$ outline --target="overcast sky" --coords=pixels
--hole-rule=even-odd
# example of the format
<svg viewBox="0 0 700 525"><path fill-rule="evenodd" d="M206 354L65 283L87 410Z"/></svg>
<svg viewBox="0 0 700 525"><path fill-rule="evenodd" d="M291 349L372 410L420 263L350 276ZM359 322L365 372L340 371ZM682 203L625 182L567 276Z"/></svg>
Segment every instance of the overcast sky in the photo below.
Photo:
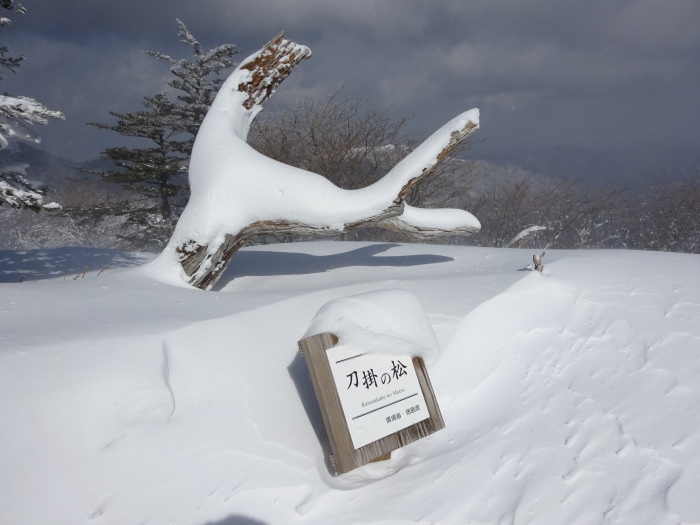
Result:
<svg viewBox="0 0 700 525"><path fill-rule="evenodd" d="M627 177L632 166L650 166L670 172L700 173L700 0L359 0L71 0L51 1L23 0L28 14L0 13L12 19L12 26L0 29L1 40L13 55L24 54L27 58L16 74L7 73L1 89L11 94L33 96L50 108L64 111L67 120L37 129L44 138L41 148L70 159L81 160L97 157L103 148L120 142L116 133L84 125L89 121L111 122L108 111L139 111L142 98L163 91L167 65L141 52L153 49L186 58L190 49L178 40L176 18L182 19L207 49L226 42L237 45L240 60L258 49L283 28L288 38L311 47L314 56L296 68L268 104L289 104L306 96L327 96L343 82L347 96L366 99L371 108L392 108L396 116L414 115L410 129L424 137L453 116L474 106L481 109L480 143L472 150L472 156L508 159L524 165L532 161L565 173L576 163L587 162L598 177Z"/></svg>

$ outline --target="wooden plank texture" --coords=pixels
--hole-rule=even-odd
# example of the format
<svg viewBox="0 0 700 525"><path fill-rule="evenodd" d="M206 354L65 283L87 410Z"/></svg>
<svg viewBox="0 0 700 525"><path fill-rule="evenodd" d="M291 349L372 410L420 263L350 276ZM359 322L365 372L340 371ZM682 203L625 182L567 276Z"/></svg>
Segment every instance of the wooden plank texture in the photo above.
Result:
<svg viewBox="0 0 700 525"><path fill-rule="evenodd" d="M300 340L298 346L308 366L314 390L319 404L331 447L332 455L330 462L336 473L345 473L365 464L387 455L392 451L431 434L445 427L444 422L431 385L423 359L419 357L413 357L412 361L429 413L428 418L357 449L354 448L345 416L333 377L326 351L337 344L338 339L334 334L324 333Z"/></svg>

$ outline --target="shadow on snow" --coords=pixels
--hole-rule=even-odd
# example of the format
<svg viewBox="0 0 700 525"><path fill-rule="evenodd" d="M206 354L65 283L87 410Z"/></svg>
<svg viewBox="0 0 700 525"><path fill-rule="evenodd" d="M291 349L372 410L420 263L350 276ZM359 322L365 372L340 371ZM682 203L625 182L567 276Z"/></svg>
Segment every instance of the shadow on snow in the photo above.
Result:
<svg viewBox="0 0 700 525"><path fill-rule="evenodd" d="M93 271L99 271L106 268L124 268L142 264L152 256L148 254L138 254L106 249L77 247L61 247L63 248L20 250L0 250L0 283L15 283L28 280L35 280L65 276L70 279L87 269Z"/></svg>
<svg viewBox="0 0 700 525"><path fill-rule="evenodd" d="M376 266L401 267L431 264L453 261L451 257L427 254L388 256L376 256L379 254L399 245L394 243L384 243L365 246L340 253L329 255L311 255L306 253L256 250L242 250L237 253L215 288L218 290L238 277L249 276L298 275L320 273L343 267L372 267Z"/></svg>
<svg viewBox="0 0 700 525"><path fill-rule="evenodd" d="M345 267L405 267L432 264L453 261L451 257L428 254L377 256L400 244L390 243L368 245L331 255L314 255L298 252L286 252L274 250L242 250L238 252L214 289L219 290L239 276L254 276L297 275L319 273ZM84 271L98 272L109 267L110 269L131 267L143 264L152 258L152 254L132 253L108 249L76 247L63 247L48 249L16 250L0 250L0 283L17 283L23 281L62 277L72 278Z"/></svg>

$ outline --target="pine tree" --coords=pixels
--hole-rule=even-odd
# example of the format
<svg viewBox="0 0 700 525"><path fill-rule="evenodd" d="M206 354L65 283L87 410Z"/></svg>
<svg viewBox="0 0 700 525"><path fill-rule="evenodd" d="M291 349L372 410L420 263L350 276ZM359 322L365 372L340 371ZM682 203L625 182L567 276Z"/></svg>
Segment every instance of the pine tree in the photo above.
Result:
<svg viewBox="0 0 700 525"><path fill-rule="evenodd" d="M39 143L41 138L24 123L47 125L49 118L64 119L62 112L50 110L33 98L22 96L12 96L5 94L0 96L0 149L6 148L9 143L8 138L12 137L31 142ZM41 207L48 208L60 207L54 203L43 205L43 198L46 193L46 188L38 187L27 180L22 170L0 166L0 205L6 203L13 207L18 208L26 207L38 211ZM24 59L24 56L14 57L8 56L9 50L6 46L0 46L0 81L4 79L1 69L5 69L14 73ZM23 15L27 11L23 6L11 0L0 0L0 7ZM10 20L4 17L0 17L0 27L10 26Z"/></svg>
<svg viewBox="0 0 700 525"><path fill-rule="evenodd" d="M111 160L118 169L110 171L83 170L102 176L105 181L120 184L126 189L143 195L148 203L128 212L132 220L148 227L159 225L162 220L171 223L174 217L173 208L174 200L188 192L188 186L177 179L186 169L185 143L176 139L180 134L177 116L174 110L174 105L164 93L152 97L146 97L143 102L145 110L128 113L109 112L118 119L118 124L88 123L97 127L114 131L125 136L149 139L153 145L144 148L114 147L105 149L101 156L106 159Z"/></svg>
<svg viewBox="0 0 700 525"><path fill-rule="evenodd" d="M193 52L193 60L181 59L175 59L170 56L157 51L146 51L146 53L170 64L170 72L174 75L166 80L166 84L179 93L176 97L177 101L174 106L174 111L177 116L179 129L188 136L185 142L185 152L189 157L196 134L224 79L218 76L223 71L236 65L231 58L240 52L231 44L222 44L206 52L201 45L181 20L177 19L180 41L190 46Z"/></svg>
<svg viewBox="0 0 700 525"><path fill-rule="evenodd" d="M238 52L233 45L222 45L206 52L183 23L178 19L180 40L193 48L194 59L175 59L157 51L145 51L150 55L169 62L173 77L166 80L168 86L179 93L173 98L166 92L143 99L144 109L130 113L109 112L118 119L117 124L87 123L93 126L113 131L127 137L145 138L151 141L150 147L134 148L125 146L108 148L102 152L101 157L112 161L117 169L108 171L81 170L102 176L105 181L121 184L124 188L144 196L146 200L136 206L131 202L118 212L128 215L128 223L140 225L141 231L137 234L149 242L166 240L171 231L180 209L184 206L189 190L185 177L195 136L222 82L221 78L215 78L221 71L234 65L231 57ZM104 213L115 213L112 208Z"/></svg>

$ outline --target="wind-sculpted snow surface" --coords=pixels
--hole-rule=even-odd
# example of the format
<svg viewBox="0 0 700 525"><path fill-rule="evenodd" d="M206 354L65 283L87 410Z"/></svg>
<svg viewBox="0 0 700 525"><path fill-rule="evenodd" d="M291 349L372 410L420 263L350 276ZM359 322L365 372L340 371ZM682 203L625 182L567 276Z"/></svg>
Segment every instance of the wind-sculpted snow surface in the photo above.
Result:
<svg viewBox="0 0 700 525"><path fill-rule="evenodd" d="M0 523L140 523L192 525L223 523L302 524L498 524L699 523L700 431L700 266L695 255L612 251L548 251L544 273L523 270L533 254L518 250L434 246L319 242L245 248L222 279L220 294L162 285L139 268L87 273L86 278L3 284L0 371ZM334 478L329 474L319 438L322 429L306 367L295 346L323 306L337 299L336 317L355 333L358 325L372 331L372 320L352 315L352 300L381 299L398 335L402 330L399 312L416 311L406 300L409 296L420 302L442 351L428 369L447 427L396 452L391 459Z"/></svg>

